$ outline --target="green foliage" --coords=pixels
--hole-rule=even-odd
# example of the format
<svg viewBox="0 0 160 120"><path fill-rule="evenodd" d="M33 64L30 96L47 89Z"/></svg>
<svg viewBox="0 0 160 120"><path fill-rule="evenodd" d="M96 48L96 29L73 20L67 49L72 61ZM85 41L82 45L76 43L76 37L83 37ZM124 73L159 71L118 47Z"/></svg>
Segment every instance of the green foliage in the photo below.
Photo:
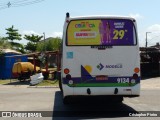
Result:
<svg viewBox="0 0 160 120"><path fill-rule="evenodd" d="M45 44L41 42L39 43L38 44L36 50L40 52L45 51Z"/></svg>
<svg viewBox="0 0 160 120"><path fill-rule="evenodd" d="M38 42L44 37L42 36L32 34L30 35L25 35L24 38L25 39L31 42L32 43L36 44Z"/></svg>
<svg viewBox="0 0 160 120"><path fill-rule="evenodd" d="M14 28L13 24L12 27L6 29L7 31L7 33L5 33L9 36L6 37L7 39L12 41L13 43L13 40L21 40L22 38L21 39L21 34L18 33L18 29L14 29Z"/></svg>
<svg viewBox="0 0 160 120"><path fill-rule="evenodd" d="M4 38L0 37L0 49L7 49L11 48L11 44L8 42L6 38Z"/></svg>
<svg viewBox="0 0 160 120"><path fill-rule="evenodd" d="M31 52L35 52L37 47L37 43L44 37L42 36L40 36L32 34L33 35L25 35L24 38L25 39L29 41L25 47L25 49Z"/></svg>
<svg viewBox="0 0 160 120"><path fill-rule="evenodd" d="M54 51L59 50L59 49L61 45L62 40L59 38L49 38L44 41L40 41L42 42L38 43L37 47L37 51L41 52L42 51Z"/></svg>
<svg viewBox="0 0 160 120"><path fill-rule="evenodd" d="M62 42L62 39L58 38L54 38L54 42L53 46L54 50L59 50L61 46Z"/></svg>
<svg viewBox="0 0 160 120"><path fill-rule="evenodd" d="M43 80L42 82L35 86L58 86L59 81L57 80Z"/></svg>
<svg viewBox="0 0 160 120"><path fill-rule="evenodd" d="M24 46L22 44L14 42L11 42L11 44L13 47L11 48L22 53L25 53ZM17 47L14 47L15 46Z"/></svg>
<svg viewBox="0 0 160 120"><path fill-rule="evenodd" d="M25 49L32 52L36 51L36 45L30 42L29 41L25 47Z"/></svg>
<svg viewBox="0 0 160 120"><path fill-rule="evenodd" d="M21 34L18 33L18 29L15 29L13 25L9 28L6 28L6 31L7 37L3 38L0 37L0 48L3 49L9 48L12 49L16 50L22 53L25 53L25 49L26 50L30 52L34 52L39 51L39 52L46 51L55 51L60 49L62 41L61 38L49 38L45 40L42 41L43 36L34 35L34 34L29 35L25 35L24 38L25 39L29 41L25 47L21 44L14 41L15 40L21 40L22 38L21 39Z"/></svg>
<svg viewBox="0 0 160 120"><path fill-rule="evenodd" d="M6 40L7 41L8 41L10 45L11 45L11 48L18 51L22 53L25 53L24 48L25 47L21 44L14 41L15 40L21 40L22 38L21 39L21 34L18 33L18 29L14 29L14 28L13 24L11 27L6 29L7 33L5 34L9 35L5 38ZM8 40L9 40L11 41L9 42Z"/></svg>

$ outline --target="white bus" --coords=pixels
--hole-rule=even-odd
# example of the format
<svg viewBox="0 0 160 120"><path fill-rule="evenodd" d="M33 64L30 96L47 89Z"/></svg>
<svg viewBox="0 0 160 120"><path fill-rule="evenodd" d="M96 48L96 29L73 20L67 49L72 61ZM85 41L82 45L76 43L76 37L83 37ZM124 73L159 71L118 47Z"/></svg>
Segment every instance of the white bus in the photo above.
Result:
<svg viewBox="0 0 160 120"><path fill-rule="evenodd" d="M136 20L130 17L114 16L99 16L79 17L71 18L67 12L64 25L63 38L62 57L61 72L61 76L60 87L63 93L63 103L69 103L68 96L111 96L121 102L123 101L123 97L138 97L140 94L140 63L139 48L137 32Z"/></svg>

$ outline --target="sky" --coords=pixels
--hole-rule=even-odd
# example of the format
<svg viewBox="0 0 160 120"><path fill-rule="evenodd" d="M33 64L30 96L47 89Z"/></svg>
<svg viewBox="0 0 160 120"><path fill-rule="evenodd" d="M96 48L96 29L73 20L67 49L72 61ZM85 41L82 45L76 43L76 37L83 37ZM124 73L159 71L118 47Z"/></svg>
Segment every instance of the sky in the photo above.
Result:
<svg viewBox="0 0 160 120"><path fill-rule="evenodd" d="M130 16L136 19L137 21L138 33L140 46L144 47L146 38L146 32L151 32L147 34L148 46L154 45L158 42L160 42L160 0L120 0L79 0L81 1L75 0L0 0L0 36L6 36L6 30L4 29L11 27L13 24L15 28L19 30L19 33L23 35L26 34L32 34L43 35L44 32L46 37L62 37L64 21L66 12L69 12L71 17L79 16L100 15L115 15ZM21 40L21 43L25 44L28 42L25 40Z"/></svg>

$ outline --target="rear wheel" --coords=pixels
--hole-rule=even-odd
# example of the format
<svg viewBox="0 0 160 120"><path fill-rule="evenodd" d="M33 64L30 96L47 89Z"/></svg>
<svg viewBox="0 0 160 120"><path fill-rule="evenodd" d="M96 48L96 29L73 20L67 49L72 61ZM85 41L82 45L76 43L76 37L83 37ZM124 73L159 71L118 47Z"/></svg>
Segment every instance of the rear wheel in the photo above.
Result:
<svg viewBox="0 0 160 120"><path fill-rule="evenodd" d="M62 83L60 79L59 82L59 86L61 93L63 91L62 88Z"/></svg>
<svg viewBox="0 0 160 120"><path fill-rule="evenodd" d="M67 96L63 98L63 104L68 105L66 104L70 104L70 97L67 97Z"/></svg>
<svg viewBox="0 0 160 120"><path fill-rule="evenodd" d="M123 101L123 97L121 96L116 96L114 100L113 101L117 103L122 103Z"/></svg>
<svg viewBox="0 0 160 120"><path fill-rule="evenodd" d="M60 91L62 91L63 93L62 87L61 74L61 72L57 72L56 75L56 77L59 81L59 85Z"/></svg>

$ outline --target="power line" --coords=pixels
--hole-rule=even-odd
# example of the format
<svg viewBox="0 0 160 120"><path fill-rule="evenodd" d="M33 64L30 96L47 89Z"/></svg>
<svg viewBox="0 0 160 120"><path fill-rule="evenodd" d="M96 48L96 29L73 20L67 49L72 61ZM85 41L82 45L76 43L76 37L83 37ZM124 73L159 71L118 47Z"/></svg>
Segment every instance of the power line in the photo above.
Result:
<svg viewBox="0 0 160 120"><path fill-rule="evenodd" d="M7 6L5 7L0 7L0 11L1 10L8 8Z"/></svg>
<svg viewBox="0 0 160 120"><path fill-rule="evenodd" d="M34 4L39 3L44 1L46 0L20 0L16 1L10 1L7 3L0 3L0 10L1 10L12 7L20 7Z"/></svg>
<svg viewBox="0 0 160 120"><path fill-rule="evenodd" d="M15 0L11 3L22 3L20 2L31 1L29 0L21 0L15 1Z"/></svg>
<svg viewBox="0 0 160 120"><path fill-rule="evenodd" d="M45 0L35 0L30 2L25 3L15 4L12 5L12 7L20 7L30 5L42 2Z"/></svg>
<svg viewBox="0 0 160 120"><path fill-rule="evenodd" d="M155 36L152 38L148 40L152 40L158 37L160 37L160 35L156 35L158 36Z"/></svg>
<svg viewBox="0 0 160 120"><path fill-rule="evenodd" d="M7 2L7 4L9 2L13 4L18 3L24 2L27 1L25 2L29 1L29 2L33 0L11 0ZM2 2L1 1L0 6L5 5L6 5L6 3L6 2Z"/></svg>

